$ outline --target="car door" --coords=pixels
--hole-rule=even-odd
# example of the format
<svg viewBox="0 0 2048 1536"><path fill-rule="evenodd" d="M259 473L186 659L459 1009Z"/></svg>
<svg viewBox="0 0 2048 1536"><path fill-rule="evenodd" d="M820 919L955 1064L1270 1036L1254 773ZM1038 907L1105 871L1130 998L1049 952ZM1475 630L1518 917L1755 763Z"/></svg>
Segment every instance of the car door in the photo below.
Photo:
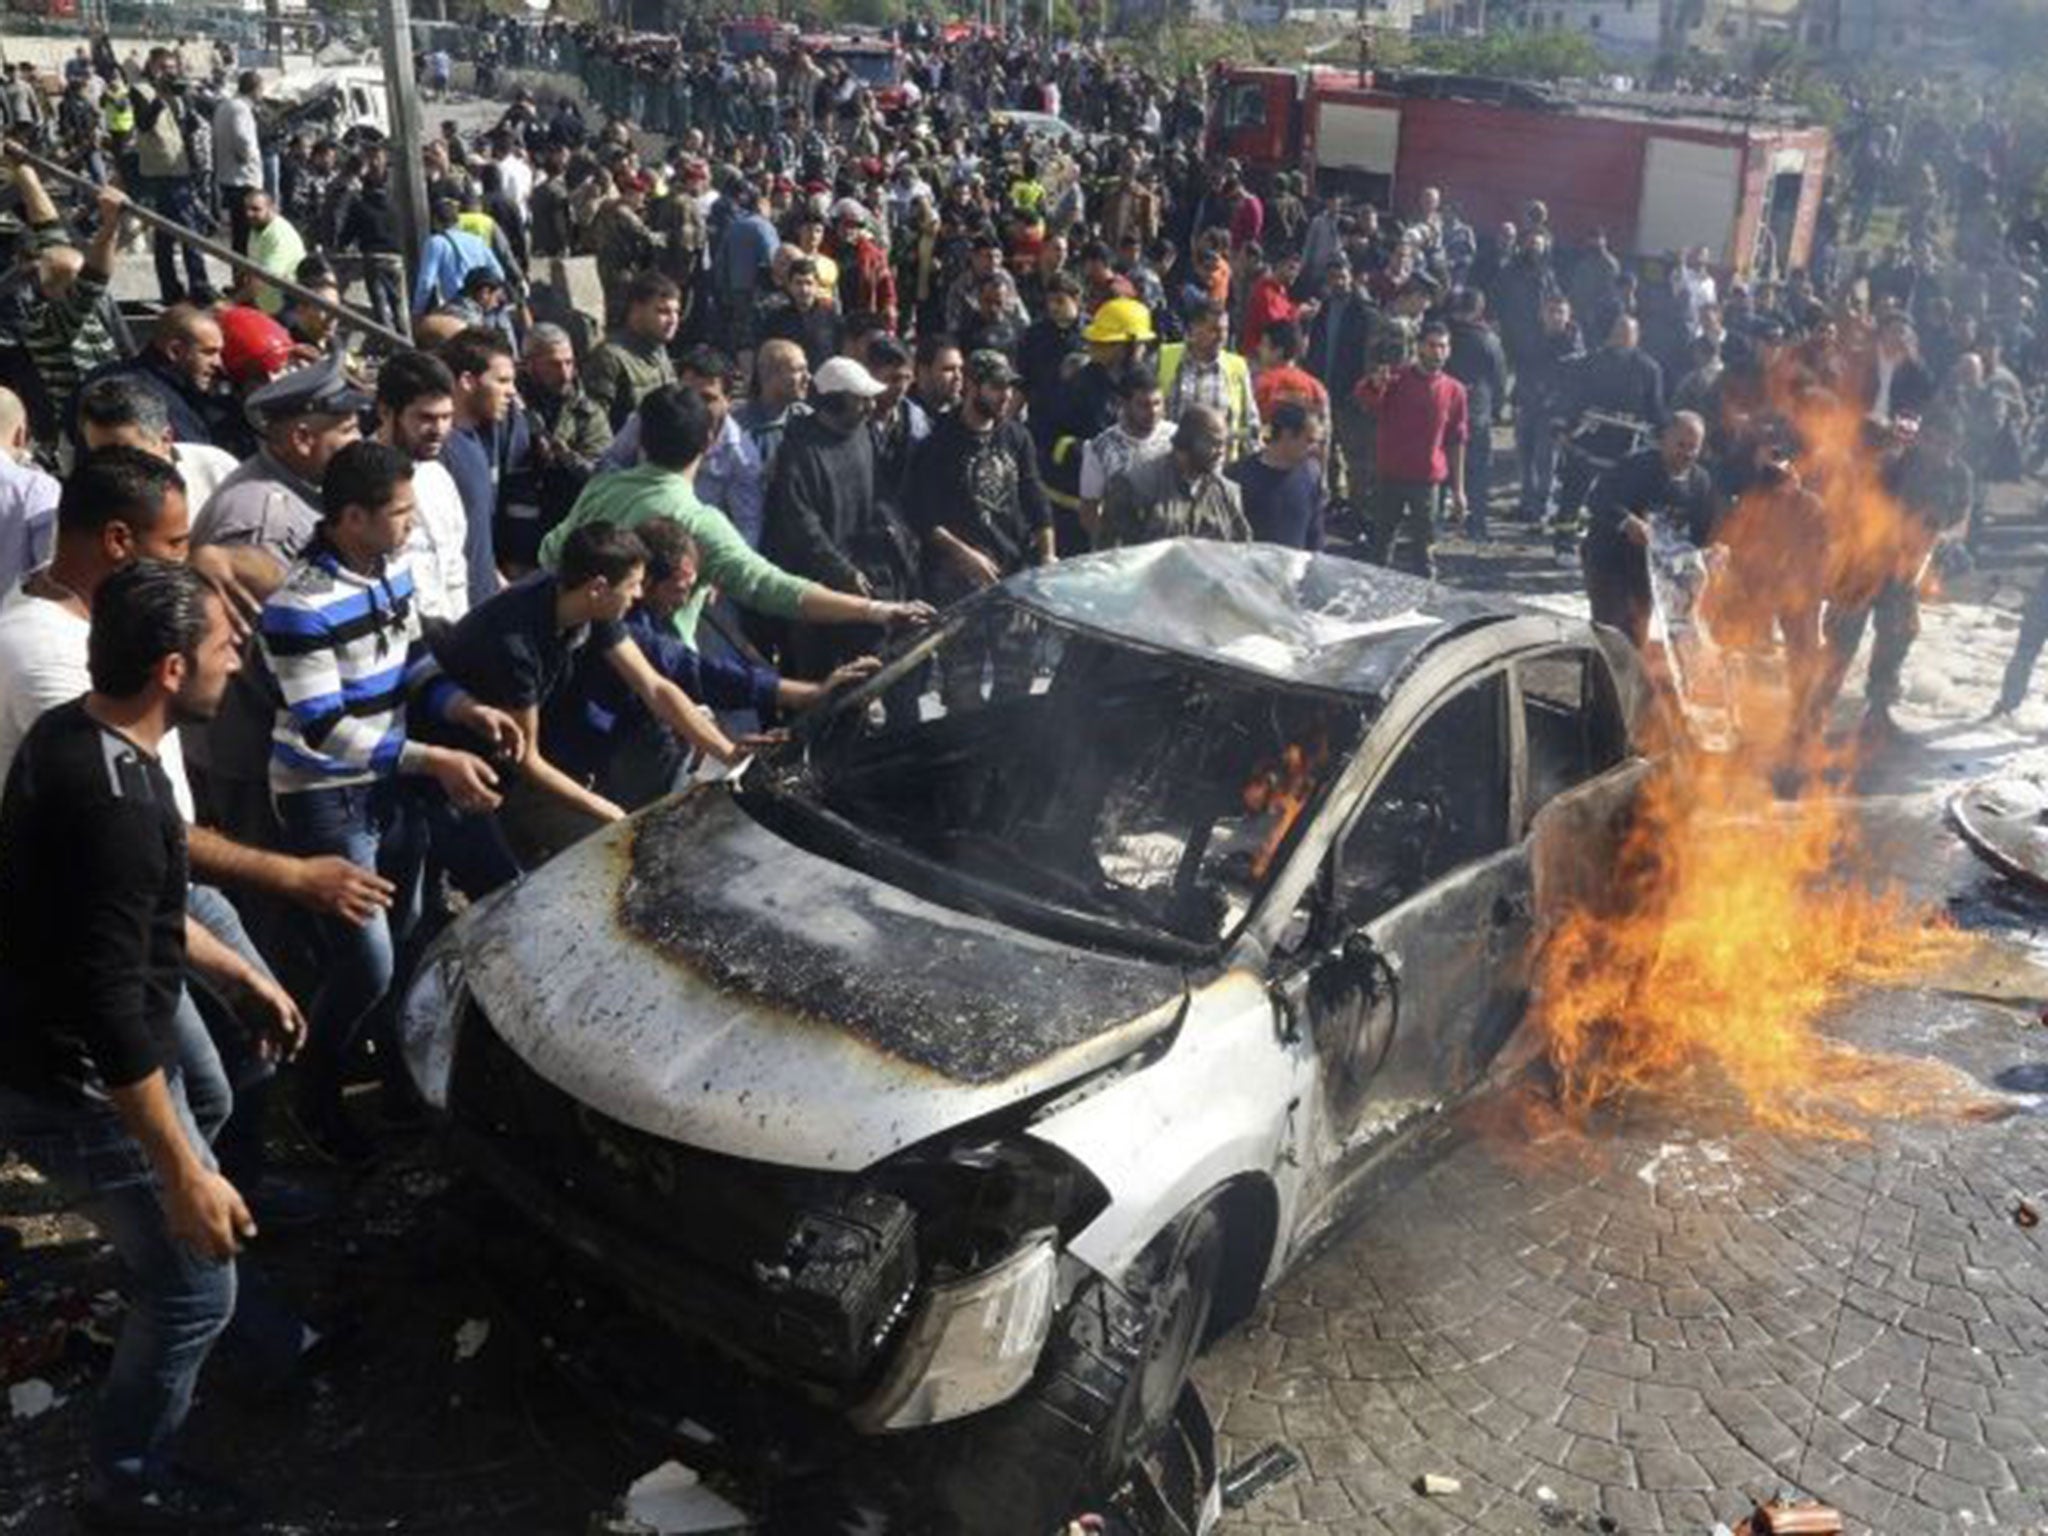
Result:
<svg viewBox="0 0 2048 1536"><path fill-rule="evenodd" d="M1650 764L1632 749L1619 686L1607 657L1597 646L1560 646L1517 661L1513 669L1521 736L1523 835L1529 847L1536 934L1570 908L1602 900Z"/></svg>
<svg viewBox="0 0 2048 1536"><path fill-rule="evenodd" d="M1516 838L1517 769L1510 674L1500 670L1459 684L1420 720L1339 839L1321 885L1317 930L1303 964L1282 982L1307 1079L1296 1113L1303 1117L1304 1187L1296 1224L1297 1242L1308 1241L1337 1216L1349 1187L1402 1130L1472 1084L1512 1030L1524 1001L1532 890L1526 850Z"/></svg>

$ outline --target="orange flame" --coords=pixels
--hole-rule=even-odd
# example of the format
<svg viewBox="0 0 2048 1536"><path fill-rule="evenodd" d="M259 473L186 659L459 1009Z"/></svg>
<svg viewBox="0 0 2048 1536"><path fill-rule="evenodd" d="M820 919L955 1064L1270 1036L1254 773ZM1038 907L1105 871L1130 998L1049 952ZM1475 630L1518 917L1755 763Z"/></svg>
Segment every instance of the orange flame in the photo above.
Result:
<svg viewBox="0 0 2048 1536"><path fill-rule="evenodd" d="M1250 866L1253 879L1263 880L1273 860L1312 799L1328 754L1327 742L1321 742L1309 749L1298 743L1288 743L1278 759L1259 764L1240 791L1247 812L1274 816L1274 821Z"/></svg>
<svg viewBox="0 0 2048 1536"><path fill-rule="evenodd" d="M1675 751L1651 774L1607 900L1566 911L1537 954L1535 1016L1567 1111L1575 1116L1630 1090L1668 1085L1701 1068L1719 1070L1759 1122L1783 1129L1854 1136L1853 1115L1910 1110L1944 1096L1919 1066L1861 1056L1823 1037L1817 1021L1858 987L1914 978L1964 944L1947 922L1875 876L1850 805L1830 790L1848 764L1819 728L1847 662L1826 656L1820 640L1823 603L1867 604L1888 578L1917 574L1929 546L1922 526L1887 494L1862 420L1830 397L1805 394L1779 402L1805 442L1806 491L1782 485L1746 499L1723 527L1731 558L1708 614L1733 647L1772 659L1782 643L1786 665L1731 668L1744 735L1735 751L1714 757Z"/></svg>

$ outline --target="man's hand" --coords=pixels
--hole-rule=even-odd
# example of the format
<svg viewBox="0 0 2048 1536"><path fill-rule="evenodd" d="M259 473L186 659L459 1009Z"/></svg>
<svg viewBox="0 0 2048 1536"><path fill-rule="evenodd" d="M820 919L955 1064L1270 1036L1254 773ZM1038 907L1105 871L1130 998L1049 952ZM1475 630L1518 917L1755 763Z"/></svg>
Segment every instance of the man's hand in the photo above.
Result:
<svg viewBox="0 0 2048 1536"><path fill-rule="evenodd" d="M986 587L1000 580L1001 572L992 559L980 551L962 544L955 549L954 560L956 565L969 582L976 587Z"/></svg>
<svg viewBox="0 0 2048 1536"><path fill-rule="evenodd" d="M427 762L428 771L459 809L472 812L493 810L501 803L497 776L488 763L474 754L446 748L433 748Z"/></svg>
<svg viewBox="0 0 2048 1536"><path fill-rule="evenodd" d="M323 855L293 860L288 893L295 902L318 914L337 917L360 927L392 904L396 888L385 878L339 855Z"/></svg>
<svg viewBox="0 0 2048 1536"><path fill-rule="evenodd" d="M1647 548L1651 537L1651 528L1647 519L1640 514L1630 514L1621 519L1621 530L1628 540L1639 547Z"/></svg>
<svg viewBox="0 0 2048 1536"><path fill-rule="evenodd" d="M256 1033L259 1054L266 1060L292 1059L304 1044L308 1029L307 1022L294 999L279 984L259 971L244 979L235 1000L236 1014Z"/></svg>
<svg viewBox="0 0 2048 1536"><path fill-rule="evenodd" d="M162 1185L161 1201L169 1235L202 1259L222 1263L240 1252L243 1242L257 1235L256 1223L238 1192L224 1176L194 1160L187 1171Z"/></svg>
<svg viewBox="0 0 2048 1536"><path fill-rule="evenodd" d="M524 758L527 745L524 732L516 719L505 711L466 698L451 710L451 721L477 735L490 744L492 750L508 760L518 761Z"/></svg>
<svg viewBox="0 0 2048 1536"><path fill-rule="evenodd" d="M923 628L935 621L937 615L936 610L928 603L921 600L883 602L876 605L879 622L886 628Z"/></svg>
<svg viewBox="0 0 2048 1536"><path fill-rule="evenodd" d="M103 184L97 191L97 208L100 219L117 226L129 206L129 199L119 188L109 184Z"/></svg>
<svg viewBox="0 0 2048 1536"><path fill-rule="evenodd" d="M263 605L263 596L245 583L226 547L210 545L192 549L188 556L188 564L213 586L223 599L238 643L245 642Z"/></svg>
<svg viewBox="0 0 2048 1536"><path fill-rule="evenodd" d="M857 658L834 669L821 684L822 690L828 693L861 681L875 674L882 665L880 658L871 655Z"/></svg>

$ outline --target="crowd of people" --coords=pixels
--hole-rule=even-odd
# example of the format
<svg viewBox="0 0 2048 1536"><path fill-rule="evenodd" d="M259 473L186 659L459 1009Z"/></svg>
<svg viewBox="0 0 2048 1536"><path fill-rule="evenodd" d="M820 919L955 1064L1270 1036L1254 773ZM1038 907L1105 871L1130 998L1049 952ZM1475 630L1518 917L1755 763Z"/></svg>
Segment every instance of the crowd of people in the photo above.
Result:
<svg viewBox="0 0 2048 1536"><path fill-rule="evenodd" d="M307 1193L268 1163L273 1099L319 1156L355 1166L374 1148L342 1092L367 1058L398 1115L394 1001L424 936L462 899L475 899L871 672L891 639L1008 575L1061 558L1182 536L1344 550L1430 576L1445 532L1482 542L1517 520L1581 566L1594 615L1645 645L1655 609L1648 558L1660 537L1726 549L1728 633L1783 650L1816 729L1870 627L1869 723L1887 730L1926 564L1963 562L1984 523L1983 485L2030 469L2031 398L2048 358L2036 318L2048 225L2001 202L1995 117L1954 138L1948 211L1874 258L1855 244L1868 186L1898 172L1900 135L1866 130L1807 267L1729 275L1706 250L1626 265L1598 230L1557 229L1537 186L1517 222L1476 231L1455 213L1456 188L1418 188L1390 211L1203 155L1204 92L1101 50L910 31L906 82L887 101L841 62L721 54L708 27L669 37L493 26L493 64L574 66L609 112L517 91L499 124L471 140L449 124L424 149L433 230L416 265L403 259L387 144L270 111L260 76L187 81L173 49L125 64L86 48L55 99L21 69L0 97L9 142L86 170L98 192L73 220L25 156L7 159L33 280L8 302L32 371L0 412L0 1137L96 1217L139 1294L101 1407L89 1498L106 1524L232 1518L238 1503L169 1455L202 1361L225 1328L273 1373L307 1369L327 1340L229 1261L258 1224L309 1218ZM138 338L107 297L131 199L188 226L220 225L254 266L223 289L192 246L153 236L162 310ZM931 684L949 712L1022 684L1003 648L951 653ZM1871 491L1896 510L1877 558L1846 558L1842 514ZM361 368L360 335L330 305L359 290L373 317L415 341ZM2048 627L2048 595L2033 603L2004 703L2020 702ZM593 256L601 314L575 308L569 261ZM1076 136L1027 135L1003 111L1057 113ZM916 691L885 700L890 719L918 718ZM288 1102L275 1090L278 1057L297 1050Z"/></svg>

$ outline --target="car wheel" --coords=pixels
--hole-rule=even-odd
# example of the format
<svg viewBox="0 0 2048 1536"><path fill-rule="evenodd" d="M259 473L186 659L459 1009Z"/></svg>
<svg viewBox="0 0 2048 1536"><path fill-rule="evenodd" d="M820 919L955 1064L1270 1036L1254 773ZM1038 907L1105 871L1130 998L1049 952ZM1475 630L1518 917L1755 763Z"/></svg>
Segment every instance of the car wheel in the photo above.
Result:
<svg viewBox="0 0 2048 1536"><path fill-rule="evenodd" d="M1183 1217L1147 1251L1124 1288L1095 1278L1082 1286L1056 1323L1037 1376L1024 1394L935 1438L931 1485L940 1527L952 1536L1041 1536L1108 1497L1168 1428L1184 1385L1209 1334L1224 1257L1225 1227L1214 1206L1202 1206Z"/></svg>

